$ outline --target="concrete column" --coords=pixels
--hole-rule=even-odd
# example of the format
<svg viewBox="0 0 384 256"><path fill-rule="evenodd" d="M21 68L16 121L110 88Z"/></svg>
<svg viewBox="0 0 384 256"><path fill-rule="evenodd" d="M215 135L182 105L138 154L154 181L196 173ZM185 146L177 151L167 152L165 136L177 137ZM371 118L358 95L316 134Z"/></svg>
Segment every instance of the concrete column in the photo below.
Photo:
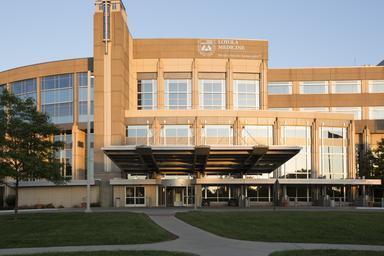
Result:
<svg viewBox="0 0 384 256"><path fill-rule="evenodd" d="M367 80L362 80L361 83L361 93L369 93L369 81Z"/></svg>
<svg viewBox="0 0 384 256"><path fill-rule="evenodd" d="M196 183L195 188L195 207L201 207L202 199L202 185L197 185Z"/></svg>
<svg viewBox="0 0 384 256"><path fill-rule="evenodd" d="M152 124L153 140L153 144L156 145L160 145L161 143L161 136L160 138L161 132L161 124L160 124L158 119L156 118L155 118Z"/></svg>
<svg viewBox="0 0 384 256"><path fill-rule="evenodd" d="M157 109L164 109L164 80L163 67L163 63L162 59L160 59L158 60L157 73Z"/></svg>
<svg viewBox="0 0 384 256"><path fill-rule="evenodd" d="M328 81L328 93L331 94L332 94L332 89L333 85L332 81Z"/></svg>
<svg viewBox="0 0 384 256"><path fill-rule="evenodd" d="M196 117L195 116L194 125L193 123L194 141L195 145L202 145L202 140L201 135L202 137L201 131L202 125L201 127L200 118Z"/></svg>
<svg viewBox="0 0 384 256"><path fill-rule="evenodd" d="M300 85L299 81L292 81L292 94L295 95L301 94L300 93ZM296 105L293 107L297 107Z"/></svg>
<svg viewBox="0 0 384 256"><path fill-rule="evenodd" d="M355 155L356 151L355 144L356 146L355 139L355 127L354 122L350 122L347 129L348 146L347 150L347 154L348 158L347 165L348 170L347 174L347 178L356 178L356 162Z"/></svg>
<svg viewBox="0 0 384 256"><path fill-rule="evenodd" d="M317 178L321 174L320 167L320 152L321 154L320 148L321 144L320 135L321 123L319 123L319 121L315 119L311 127L311 174L311 178Z"/></svg>
<svg viewBox="0 0 384 256"><path fill-rule="evenodd" d="M233 109L233 82L232 67L230 59L228 59L226 66L226 109L231 110Z"/></svg>
<svg viewBox="0 0 384 256"><path fill-rule="evenodd" d="M236 117L233 127L234 135L234 145L241 145L243 144L241 134L242 136L242 126L240 122L238 117Z"/></svg>
<svg viewBox="0 0 384 256"><path fill-rule="evenodd" d="M192 90L192 109L199 109L199 87L198 68L198 60L196 59L194 59L192 63L192 86L191 84Z"/></svg>
<svg viewBox="0 0 384 256"><path fill-rule="evenodd" d="M260 109L263 110L267 110L268 108L268 81L267 76L268 66L267 61L263 61L260 65Z"/></svg>

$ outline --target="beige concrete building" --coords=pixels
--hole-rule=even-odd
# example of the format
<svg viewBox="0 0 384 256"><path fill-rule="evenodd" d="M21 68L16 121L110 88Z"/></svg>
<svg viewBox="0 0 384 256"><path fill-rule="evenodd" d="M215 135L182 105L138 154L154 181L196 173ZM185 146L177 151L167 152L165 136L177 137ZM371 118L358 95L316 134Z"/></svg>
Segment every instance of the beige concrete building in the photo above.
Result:
<svg viewBox="0 0 384 256"><path fill-rule="evenodd" d="M359 204L379 200L382 195L372 193L374 187L381 184L381 180L366 179L357 174L365 172L359 161L359 152L363 152L384 136L384 66L318 68L268 69L268 41L232 39L133 39L128 29L125 8L120 0L96 1L94 17L94 58L60 61L33 65L0 72L0 84L20 97L33 97L39 110L47 112L63 132L56 139L64 141L66 146L59 155L66 166L62 173L72 179L68 184L59 186L43 181L27 181L22 184L20 199L22 205L46 204L51 203L68 207L85 204L86 169L90 168L92 184L92 202L105 206L126 207L147 206L151 207L178 206L247 206L270 205L274 202L284 205L327 205L335 203L340 205ZM0 191L5 196L12 193L13 182L6 179ZM92 128L87 132L88 113ZM91 101L88 105L88 88Z"/></svg>

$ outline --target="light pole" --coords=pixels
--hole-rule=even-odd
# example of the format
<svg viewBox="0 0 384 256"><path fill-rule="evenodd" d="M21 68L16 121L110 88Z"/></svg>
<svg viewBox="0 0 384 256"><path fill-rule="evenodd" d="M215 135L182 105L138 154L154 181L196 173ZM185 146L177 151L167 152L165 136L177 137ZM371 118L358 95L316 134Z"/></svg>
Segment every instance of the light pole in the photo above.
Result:
<svg viewBox="0 0 384 256"><path fill-rule="evenodd" d="M88 71L87 88L87 179L86 198L87 196L86 208L85 212L88 213L92 212L90 204L91 204L91 164L92 166L91 159L91 143L90 139L91 131L90 133L91 127L90 113L91 111L91 73L92 72Z"/></svg>

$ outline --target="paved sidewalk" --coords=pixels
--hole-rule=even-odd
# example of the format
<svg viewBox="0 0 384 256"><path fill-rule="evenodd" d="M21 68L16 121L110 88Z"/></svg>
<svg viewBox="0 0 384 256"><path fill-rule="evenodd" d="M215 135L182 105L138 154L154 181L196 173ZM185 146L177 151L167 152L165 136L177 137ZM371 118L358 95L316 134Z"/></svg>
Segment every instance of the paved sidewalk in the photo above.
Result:
<svg viewBox="0 0 384 256"><path fill-rule="evenodd" d="M220 237L192 226L178 219L173 215L179 210L173 209L164 209L160 210L152 209L142 209L138 211L148 214L152 220L162 227L180 237L175 240L150 244L130 245L114 245L51 247L43 248L26 248L4 249L0 250L0 255L21 254L28 254L48 252L63 252L86 251L97 251L104 250L108 251L125 250L153 250L176 251L187 252L203 256L215 256L213 255L228 256L240 255L249 256L266 256L275 251L299 249L335 249L358 250L367 250L384 251L384 246L358 245L336 244L315 244L293 243L257 242L237 240Z"/></svg>

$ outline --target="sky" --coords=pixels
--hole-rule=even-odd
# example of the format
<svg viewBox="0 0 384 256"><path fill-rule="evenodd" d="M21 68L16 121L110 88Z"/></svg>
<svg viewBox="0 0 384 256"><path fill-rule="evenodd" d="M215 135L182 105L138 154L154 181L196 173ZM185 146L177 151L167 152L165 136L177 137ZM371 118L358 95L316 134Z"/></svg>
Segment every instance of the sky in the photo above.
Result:
<svg viewBox="0 0 384 256"><path fill-rule="evenodd" d="M383 16L384 0L202 0L123 0L127 10L129 28L134 38L236 38L265 39L269 41L269 67L314 67L375 65L384 59L384 21ZM24 0L12 1L0 0L0 71L31 64L64 59L91 57L93 53L92 17L94 9L94 0L38 0L30 1Z"/></svg>

